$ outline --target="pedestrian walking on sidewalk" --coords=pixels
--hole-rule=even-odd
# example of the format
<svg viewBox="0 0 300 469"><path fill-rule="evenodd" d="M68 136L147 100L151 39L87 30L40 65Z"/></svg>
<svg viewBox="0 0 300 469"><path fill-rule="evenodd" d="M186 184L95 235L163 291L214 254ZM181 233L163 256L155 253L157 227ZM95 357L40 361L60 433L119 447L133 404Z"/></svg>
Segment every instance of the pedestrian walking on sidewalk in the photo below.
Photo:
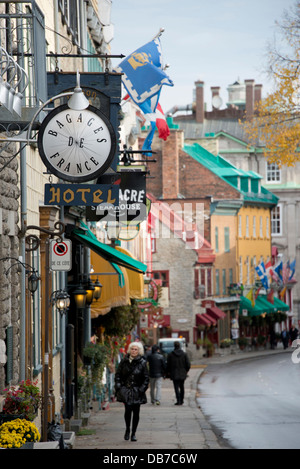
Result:
<svg viewBox="0 0 300 469"><path fill-rule="evenodd" d="M126 428L124 438L125 440L129 440L131 427L131 441L137 441L136 436L136 431L138 426L140 414L140 405L147 403L146 391L149 384L149 374L146 360L144 356L144 352L142 344L139 342L132 342L129 346L127 355L123 358L119 364L115 374L115 388L117 401L125 403L125 411L124 416Z"/></svg>
<svg viewBox="0 0 300 469"><path fill-rule="evenodd" d="M184 401L184 382L187 376L187 374L190 368L190 363L189 359L187 355L180 347L180 343L176 340L174 343L174 350L168 355L167 360L167 376L173 381L174 389L177 401L176 401L175 405L182 405Z"/></svg>
<svg viewBox="0 0 300 469"><path fill-rule="evenodd" d="M165 361L163 357L160 353L158 345L152 345L152 353L148 355L147 359L149 364L150 386L150 396L152 404L160 405L161 397L161 388L163 379L165 375L166 369Z"/></svg>
<svg viewBox="0 0 300 469"><path fill-rule="evenodd" d="M281 333L281 338L284 348L284 349L288 348L289 339L289 335L286 329L285 327Z"/></svg>

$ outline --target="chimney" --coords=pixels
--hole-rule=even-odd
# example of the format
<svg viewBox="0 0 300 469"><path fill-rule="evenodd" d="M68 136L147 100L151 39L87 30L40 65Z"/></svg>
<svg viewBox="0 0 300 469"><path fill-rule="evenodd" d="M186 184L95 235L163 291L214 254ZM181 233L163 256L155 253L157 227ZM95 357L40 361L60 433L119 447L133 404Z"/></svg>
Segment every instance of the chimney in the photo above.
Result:
<svg viewBox="0 0 300 469"><path fill-rule="evenodd" d="M220 87L218 86L213 86L215 87L211 87L212 97L213 98L214 96L218 96L219 95Z"/></svg>
<svg viewBox="0 0 300 469"><path fill-rule="evenodd" d="M196 88L196 122L199 123L203 123L204 121L204 82L200 81L196 81L198 82L195 82Z"/></svg>
<svg viewBox="0 0 300 469"><path fill-rule="evenodd" d="M179 192L179 151L182 145L181 139L183 131L175 129L170 129L170 134L166 142L162 142L162 158L161 156L162 164L162 199L177 199Z"/></svg>
<svg viewBox="0 0 300 469"><path fill-rule="evenodd" d="M246 92L246 117L252 117L254 112L254 80L252 79L247 79L249 80L245 80Z"/></svg>
<svg viewBox="0 0 300 469"><path fill-rule="evenodd" d="M261 100L262 98L262 84L256 84L254 87L254 103L255 109Z"/></svg>

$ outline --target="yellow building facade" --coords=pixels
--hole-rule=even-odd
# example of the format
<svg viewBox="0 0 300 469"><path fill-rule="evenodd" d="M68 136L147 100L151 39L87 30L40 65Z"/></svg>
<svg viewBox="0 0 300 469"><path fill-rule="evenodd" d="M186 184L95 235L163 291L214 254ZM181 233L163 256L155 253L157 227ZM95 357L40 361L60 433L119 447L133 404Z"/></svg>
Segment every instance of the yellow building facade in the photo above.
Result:
<svg viewBox="0 0 300 469"><path fill-rule="evenodd" d="M265 263L271 259L271 244L270 207L250 206L245 205L241 208L237 215L237 230L236 241L237 249L236 253L237 257L236 276L237 282L247 286L253 285L257 279L255 267L263 261Z"/></svg>

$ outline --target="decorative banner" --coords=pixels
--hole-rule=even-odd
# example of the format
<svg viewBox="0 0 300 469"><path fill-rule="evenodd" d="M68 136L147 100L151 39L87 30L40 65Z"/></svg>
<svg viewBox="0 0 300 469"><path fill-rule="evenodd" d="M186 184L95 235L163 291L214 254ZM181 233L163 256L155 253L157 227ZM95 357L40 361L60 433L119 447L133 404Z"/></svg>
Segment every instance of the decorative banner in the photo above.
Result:
<svg viewBox="0 0 300 469"><path fill-rule="evenodd" d="M44 201L45 205L72 206L89 206L96 204L106 203L112 206L119 204L119 185L99 184L45 184Z"/></svg>

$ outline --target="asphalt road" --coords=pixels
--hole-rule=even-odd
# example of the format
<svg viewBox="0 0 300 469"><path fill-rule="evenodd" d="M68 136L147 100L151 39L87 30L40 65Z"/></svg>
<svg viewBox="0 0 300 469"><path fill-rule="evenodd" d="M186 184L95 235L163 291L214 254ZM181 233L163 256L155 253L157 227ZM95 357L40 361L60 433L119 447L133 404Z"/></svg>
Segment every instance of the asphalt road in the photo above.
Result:
<svg viewBox="0 0 300 469"><path fill-rule="evenodd" d="M285 352L277 354L224 364L210 365L202 375L199 385L197 401L206 417L216 430L218 434L226 440L232 448L241 449L300 449L300 360L292 361L292 349L289 353Z"/></svg>

